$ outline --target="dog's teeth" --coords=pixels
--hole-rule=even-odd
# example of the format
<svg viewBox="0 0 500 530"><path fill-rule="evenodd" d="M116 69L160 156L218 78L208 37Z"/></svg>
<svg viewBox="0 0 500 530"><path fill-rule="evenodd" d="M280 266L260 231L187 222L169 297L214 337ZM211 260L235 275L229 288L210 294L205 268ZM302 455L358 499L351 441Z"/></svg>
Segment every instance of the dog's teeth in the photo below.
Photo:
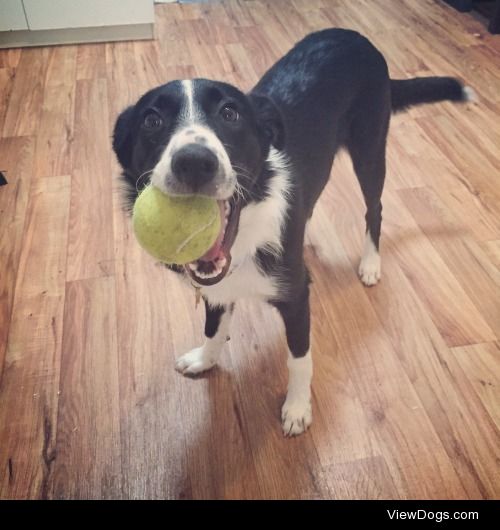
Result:
<svg viewBox="0 0 500 530"><path fill-rule="evenodd" d="M196 272L196 276L201 279L210 279L215 277L219 275L222 271L216 268L215 270L209 273L201 272L203 271L198 271Z"/></svg>
<svg viewBox="0 0 500 530"><path fill-rule="evenodd" d="M218 276L219 273L216 271L209 273L200 273L197 275L203 279L210 279L214 277Z"/></svg>
<svg viewBox="0 0 500 530"><path fill-rule="evenodd" d="M198 269L198 262L191 263L187 264L191 271L193 271L195 276L201 280L214 278L220 275L223 271L227 263L226 257L222 256L212 262L213 268L210 272L206 272Z"/></svg>

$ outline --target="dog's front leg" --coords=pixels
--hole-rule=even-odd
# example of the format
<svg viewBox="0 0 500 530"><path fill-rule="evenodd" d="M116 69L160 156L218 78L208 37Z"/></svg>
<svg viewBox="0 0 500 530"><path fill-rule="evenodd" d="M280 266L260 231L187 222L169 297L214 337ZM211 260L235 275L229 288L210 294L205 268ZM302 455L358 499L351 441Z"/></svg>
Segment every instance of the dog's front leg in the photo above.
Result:
<svg viewBox="0 0 500 530"><path fill-rule="evenodd" d="M307 284L301 296L292 302L280 303L275 304L283 318L286 330L287 341L289 350L287 364L289 372L289 377L287 395L282 408L282 423L283 431L286 436L294 436L306 431L312 422L311 395L311 385L313 366L309 340L310 325L309 302L309 290Z"/></svg>
<svg viewBox="0 0 500 530"><path fill-rule="evenodd" d="M184 374L196 374L208 370L217 364L225 342L229 339L229 330L232 313L234 308L234 304L229 307L221 306L212 306L204 299L206 312L205 333L205 343L200 347L194 349L178 358L175 366L178 371Z"/></svg>

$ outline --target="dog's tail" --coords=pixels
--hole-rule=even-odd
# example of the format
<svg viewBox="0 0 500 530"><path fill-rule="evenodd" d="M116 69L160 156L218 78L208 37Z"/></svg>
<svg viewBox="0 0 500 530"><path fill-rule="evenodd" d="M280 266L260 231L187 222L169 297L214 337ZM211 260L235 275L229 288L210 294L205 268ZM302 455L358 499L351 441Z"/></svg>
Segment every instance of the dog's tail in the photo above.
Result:
<svg viewBox="0 0 500 530"><path fill-rule="evenodd" d="M415 105L448 100L460 102L475 101L476 99L475 93L472 88L465 86L457 79L450 77L420 77L404 80L391 80L391 100L393 112L403 111L409 107Z"/></svg>

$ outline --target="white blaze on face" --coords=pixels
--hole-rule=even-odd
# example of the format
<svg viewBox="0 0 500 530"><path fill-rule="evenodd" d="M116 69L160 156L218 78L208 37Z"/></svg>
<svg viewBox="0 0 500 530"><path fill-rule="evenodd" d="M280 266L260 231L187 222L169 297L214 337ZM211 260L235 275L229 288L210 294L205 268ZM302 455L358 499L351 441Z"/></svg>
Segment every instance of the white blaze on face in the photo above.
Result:
<svg viewBox="0 0 500 530"><path fill-rule="evenodd" d="M217 136L208 126L203 124L202 117L202 111L196 106L196 94L193 81L184 79L181 83L183 94L184 104L179 115L179 123L160 159L152 172L151 183L166 193L172 192L169 188L169 181L176 179L172 172L171 161L176 152L191 143L198 143L211 150L217 158L219 167L215 180L218 199L227 199L233 194L236 181L236 177L226 150Z"/></svg>
<svg viewBox="0 0 500 530"><path fill-rule="evenodd" d="M194 102L194 88L192 80L183 80L182 83L183 90L185 97L185 103L182 115L185 116L188 123L193 123L195 115Z"/></svg>

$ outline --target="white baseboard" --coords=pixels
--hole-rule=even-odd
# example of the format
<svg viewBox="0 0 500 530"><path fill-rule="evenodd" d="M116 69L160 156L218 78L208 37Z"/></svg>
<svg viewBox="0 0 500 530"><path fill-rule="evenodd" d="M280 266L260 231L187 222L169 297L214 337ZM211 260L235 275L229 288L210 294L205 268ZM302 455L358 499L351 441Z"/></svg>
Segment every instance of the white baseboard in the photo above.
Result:
<svg viewBox="0 0 500 530"><path fill-rule="evenodd" d="M133 25L110 26L45 30L30 31L28 30L0 32L0 48L24 47L50 45L82 43L90 43L131 40L145 40L154 38L154 24L131 24Z"/></svg>

